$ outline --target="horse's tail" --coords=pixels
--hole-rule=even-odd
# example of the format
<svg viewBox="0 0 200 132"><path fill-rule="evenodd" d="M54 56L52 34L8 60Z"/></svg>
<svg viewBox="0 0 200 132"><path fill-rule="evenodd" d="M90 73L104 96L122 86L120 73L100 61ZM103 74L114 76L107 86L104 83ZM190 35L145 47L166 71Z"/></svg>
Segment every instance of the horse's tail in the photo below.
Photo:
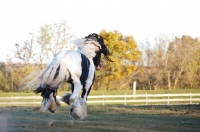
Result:
<svg viewBox="0 0 200 132"><path fill-rule="evenodd" d="M56 88L60 87L64 79L67 79L65 78L69 77L67 69L66 60L64 60L64 58L62 54L60 56L59 54L55 56L55 57L49 65L43 70L38 71L28 76L24 79L23 79L21 87L22 90L28 88L32 90L37 90L37 88L43 88L47 87L54 88L54 87Z"/></svg>
<svg viewBox="0 0 200 132"><path fill-rule="evenodd" d="M41 80L41 87L45 87L47 85L53 88L53 87L57 87L58 88L64 80L68 78L69 76L67 69L68 69L67 66L66 61L64 57L55 57L53 61L49 64L40 78Z"/></svg>
<svg viewBox="0 0 200 132"><path fill-rule="evenodd" d="M19 87L20 87L19 90L21 91L27 89L28 89L32 90L37 88L40 82L41 75L44 73L44 70L40 70L40 71L35 72L25 77L22 81Z"/></svg>

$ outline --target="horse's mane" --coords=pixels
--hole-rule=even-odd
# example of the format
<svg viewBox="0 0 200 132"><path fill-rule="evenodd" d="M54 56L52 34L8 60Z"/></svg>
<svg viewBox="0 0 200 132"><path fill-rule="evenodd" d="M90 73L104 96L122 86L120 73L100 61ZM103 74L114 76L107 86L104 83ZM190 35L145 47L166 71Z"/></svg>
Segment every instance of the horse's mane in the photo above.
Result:
<svg viewBox="0 0 200 132"><path fill-rule="evenodd" d="M97 47L101 48L101 45L96 41L92 39L78 38L77 38L72 41L71 42L77 46L78 53L79 52L83 54L89 58L87 59L93 59L91 58L95 57L96 53L92 50L91 49L97 46ZM98 50L97 48L96 50ZM88 45L89 44L91 45Z"/></svg>

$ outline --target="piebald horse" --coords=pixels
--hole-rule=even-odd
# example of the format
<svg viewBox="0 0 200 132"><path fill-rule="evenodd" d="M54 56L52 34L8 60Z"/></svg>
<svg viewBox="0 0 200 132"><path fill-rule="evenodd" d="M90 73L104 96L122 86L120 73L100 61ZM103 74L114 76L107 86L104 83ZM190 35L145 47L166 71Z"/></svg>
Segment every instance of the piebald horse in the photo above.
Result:
<svg viewBox="0 0 200 132"><path fill-rule="evenodd" d="M66 94L60 99L71 106L70 111L70 115L75 119L84 119L87 115L86 108L87 98L89 94L95 79L95 70L99 70L101 68L100 61L102 52L106 60L113 61L109 57L110 53L105 44L103 39L99 34L93 33L84 38L84 42L78 45L78 50L64 50L59 52L45 69L36 73L34 79L27 83L27 86L31 86L35 93L40 93L43 98L41 107L44 113L47 109L51 112L55 112L55 111L60 105L59 101L57 100L56 95L57 90L61 87L64 82L70 83L71 85L72 94ZM29 76L29 78L33 76ZM81 96L79 95L81 92Z"/></svg>

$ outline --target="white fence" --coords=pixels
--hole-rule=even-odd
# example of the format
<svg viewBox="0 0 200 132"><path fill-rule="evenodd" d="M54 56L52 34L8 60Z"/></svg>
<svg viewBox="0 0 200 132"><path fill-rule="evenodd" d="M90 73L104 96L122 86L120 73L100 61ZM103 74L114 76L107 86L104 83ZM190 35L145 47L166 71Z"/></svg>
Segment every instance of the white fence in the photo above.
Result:
<svg viewBox="0 0 200 132"><path fill-rule="evenodd" d="M175 104L173 105L184 104L199 104L200 102L200 93L187 93L183 94L145 94L129 95L123 94L125 95L106 95L90 96L89 95L87 104L98 104L102 105L109 104L122 104L127 105L125 104L142 105L158 105L156 104L164 105L168 105ZM42 97L38 96L12 96L8 97L0 97L0 105L3 106L13 106L22 105L20 106L27 105L36 105L41 104ZM56 98L60 99L60 95Z"/></svg>

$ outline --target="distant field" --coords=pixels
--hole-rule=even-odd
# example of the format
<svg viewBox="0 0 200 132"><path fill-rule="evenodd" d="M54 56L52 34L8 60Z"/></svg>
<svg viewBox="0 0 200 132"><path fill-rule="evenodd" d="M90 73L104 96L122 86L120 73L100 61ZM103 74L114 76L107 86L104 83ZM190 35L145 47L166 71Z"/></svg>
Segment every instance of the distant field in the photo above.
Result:
<svg viewBox="0 0 200 132"><path fill-rule="evenodd" d="M181 89L179 90L138 90L137 89L136 94L147 94L145 93L152 94L159 94L176 93L200 93L200 89ZM101 94L108 95L118 95L129 94L133 94L133 91L131 90L121 90L105 91L99 91L91 90L90 96L91 95L103 95ZM0 96L31 96L36 95L32 92L0 92ZM58 95L61 96L65 93L67 92L69 93L72 91L58 91ZM39 93L38 95L40 95Z"/></svg>
<svg viewBox="0 0 200 132"><path fill-rule="evenodd" d="M200 105L192 105L170 106L149 106L119 105L115 105L97 106L90 105L88 108L88 118L84 121L76 121L72 120L68 113L69 113L69 106L63 106L54 113L47 112L43 113L36 107L8 107L0 108L0 131L3 132L69 132L117 132L121 131L126 132L192 132L200 132Z"/></svg>

